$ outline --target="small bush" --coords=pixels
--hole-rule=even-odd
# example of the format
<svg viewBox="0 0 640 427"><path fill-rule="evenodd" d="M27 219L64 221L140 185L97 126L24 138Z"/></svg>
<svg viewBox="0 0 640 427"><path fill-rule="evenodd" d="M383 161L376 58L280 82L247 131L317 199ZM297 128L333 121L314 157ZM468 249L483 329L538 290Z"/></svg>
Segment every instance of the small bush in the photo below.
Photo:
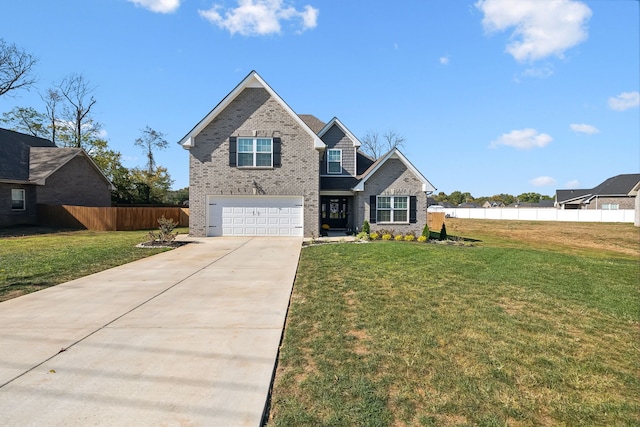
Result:
<svg viewBox="0 0 640 427"><path fill-rule="evenodd" d="M415 236L412 232L412 234L407 234L404 236L404 240L407 241L413 241L415 240Z"/></svg>
<svg viewBox="0 0 640 427"><path fill-rule="evenodd" d="M149 232L149 237L151 242L170 243L174 241L178 233L173 233L173 231L178 224L178 222L176 222L171 218L167 219L164 215L157 220L159 227L158 232Z"/></svg>
<svg viewBox="0 0 640 427"><path fill-rule="evenodd" d="M440 231L439 241L440 240L447 240L447 235L446 226L444 222Z"/></svg>
<svg viewBox="0 0 640 427"><path fill-rule="evenodd" d="M387 240L385 241L391 240L393 236L391 234L387 233L386 233L382 235L382 240Z"/></svg>
<svg viewBox="0 0 640 427"><path fill-rule="evenodd" d="M396 235L394 238L396 241L402 241L403 239L403 235L401 234Z"/></svg>
<svg viewBox="0 0 640 427"><path fill-rule="evenodd" d="M423 228L421 236L423 236L427 238L428 239L430 235L430 232L428 224L425 224L424 228Z"/></svg>
<svg viewBox="0 0 640 427"><path fill-rule="evenodd" d="M368 221L366 219L363 223L362 230L362 232L367 233L365 234L370 234L370 225Z"/></svg>
<svg viewBox="0 0 640 427"><path fill-rule="evenodd" d="M417 238L418 243L419 242L425 242L429 239L426 236L422 235Z"/></svg>
<svg viewBox="0 0 640 427"><path fill-rule="evenodd" d="M359 240L368 241L370 238L369 234L363 231L356 235L356 238Z"/></svg>
<svg viewBox="0 0 640 427"><path fill-rule="evenodd" d="M371 240L377 240L381 237L380 236L377 232L372 232L374 233L371 233L369 237L370 237Z"/></svg>

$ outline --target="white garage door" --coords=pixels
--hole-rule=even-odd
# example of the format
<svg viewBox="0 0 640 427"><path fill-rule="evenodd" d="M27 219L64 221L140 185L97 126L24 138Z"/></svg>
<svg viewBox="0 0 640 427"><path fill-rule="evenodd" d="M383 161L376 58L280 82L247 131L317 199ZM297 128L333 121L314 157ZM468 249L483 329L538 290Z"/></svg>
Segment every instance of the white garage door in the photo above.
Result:
<svg viewBox="0 0 640 427"><path fill-rule="evenodd" d="M303 198L299 196L208 196L208 236L303 236Z"/></svg>

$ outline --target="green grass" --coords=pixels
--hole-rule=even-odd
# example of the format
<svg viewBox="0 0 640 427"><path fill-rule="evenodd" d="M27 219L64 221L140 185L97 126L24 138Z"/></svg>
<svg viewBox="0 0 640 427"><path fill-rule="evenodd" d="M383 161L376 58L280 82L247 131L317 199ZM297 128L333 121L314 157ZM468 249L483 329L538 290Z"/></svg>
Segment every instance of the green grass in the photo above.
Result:
<svg viewBox="0 0 640 427"><path fill-rule="evenodd" d="M397 242L378 242L366 244L317 245L303 250L293 293L271 401L270 426L309 425L314 426L463 425L640 425L640 357L638 336L640 321L639 267L637 257L606 257L600 252L589 255L530 247L520 248L498 244L467 247Z"/></svg>
<svg viewBox="0 0 640 427"><path fill-rule="evenodd" d="M119 232L76 231L11 238L0 238L0 301L12 298L139 259L168 250L166 249L141 249L134 246L146 240L148 231Z"/></svg>

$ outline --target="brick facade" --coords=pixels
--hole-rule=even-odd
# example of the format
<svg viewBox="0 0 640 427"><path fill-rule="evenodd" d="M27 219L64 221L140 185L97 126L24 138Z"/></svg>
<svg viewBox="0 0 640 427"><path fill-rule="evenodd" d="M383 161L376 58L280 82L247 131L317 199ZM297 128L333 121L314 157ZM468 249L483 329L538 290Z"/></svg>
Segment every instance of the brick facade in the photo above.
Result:
<svg viewBox="0 0 640 427"><path fill-rule="evenodd" d="M264 89L247 87L195 137L195 146L190 149L190 234L197 236L207 236L207 196L216 195L287 195L304 196L304 236L318 236L319 228L319 153L314 147L313 137ZM229 140L230 136L243 137L281 137L281 166L272 168L241 168L229 166Z"/></svg>
<svg viewBox="0 0 640 427"><path fill-rule="evenodd" d="M78 155L65 164L46 179L46 185L37 187L37 203L43 204L58 205L91 206L96 207L111 206L111 192L109 184L84 155Z"/></svg>
<svg viewBox="0 0 640 427"><path fill-rule="evenodd" d="M16 184L0 183L0 227L28 224L37 224L37 219L36 190L35 185ZM25 189L25 210L12 210L12 198L11 189Z"/></svg>
<svg viewBox="0 0 640 427"><path fill-rule="evenodd" d="M416 223L403 224L393 223L381 223L371 224L371 230L384 229L392 229L398 232L406 232L413 231L419 236L426 223L427 195L421 191L422 183L405 165L401 160L391 158L384 163L364 185L365 190L356 194L355 205L355 224L360 230L365 219L369 222L370 216L370 196L387 195L410 196L416 196L417 200L416 211Z"/></svg>
<svg viewBox="0 0 640 427"><path fill-rule="evenodd" d="M598 197L591 200L590 203L584 205L584 208L592 210L597 209L602 209L602 206L606 204L617 204L619 209L634 209L635 201L635 197L629 196L624 197Z"/></svg>

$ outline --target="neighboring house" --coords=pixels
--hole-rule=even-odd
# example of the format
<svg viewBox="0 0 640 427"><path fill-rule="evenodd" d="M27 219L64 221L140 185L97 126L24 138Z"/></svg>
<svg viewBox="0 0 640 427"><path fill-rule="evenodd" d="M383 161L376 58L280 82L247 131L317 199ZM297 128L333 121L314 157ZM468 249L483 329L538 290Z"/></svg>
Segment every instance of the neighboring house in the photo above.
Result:
<svg viewBox="0 0 640 427"><path fill-rule="evenodd" d="M254 235L318 236L323 225L339 230L357 231L366 219L374 226L420 233L426 222L427 195L436 190L399 150L393 149L375 161L359 151L360 142L338 118L325 123L311 115L297 115L256 72L252 71L205 117L179 142L190 154L190 234L197 236Z"/></svg>
<svg viewBox="0 0 640 427"><path fill-rule="evenodd" d="M505 207L504 203L500 201L485 201L482 206L484 208L498 208Z"/></svg>
<svg viewBox="0 0 640 427"><path fill-rule="evenodd" d="M509 208L554 208L554 200L548 200L544 199L537 202L515 202L510 204L505 207Z"/></svg>
<svg viewBox="0 0 640 427"><path fill-rule="evenodd" d="M83 149L75 148L59 148L48 140L0 128L0 226L37 223L37 204L93 206L110 206L112 185Z"/></svg>
<svg viewBox="0 0 640 427"><path fill-rule="evenodd" d="M471 202L464 202L460 204L459 203L458 208L476 208L480 207L475 203Z"/></svg>
<svg viewBox="0 0 640 427"><path fill-rule="evenodd" d="M629 209L634 209L636 202L636 194L633 189L640 183L640 174L622 174L608 179L593 189L565 190L557 190L556 194L555 207L562 209L602 209L606 210Z"/></svg>

